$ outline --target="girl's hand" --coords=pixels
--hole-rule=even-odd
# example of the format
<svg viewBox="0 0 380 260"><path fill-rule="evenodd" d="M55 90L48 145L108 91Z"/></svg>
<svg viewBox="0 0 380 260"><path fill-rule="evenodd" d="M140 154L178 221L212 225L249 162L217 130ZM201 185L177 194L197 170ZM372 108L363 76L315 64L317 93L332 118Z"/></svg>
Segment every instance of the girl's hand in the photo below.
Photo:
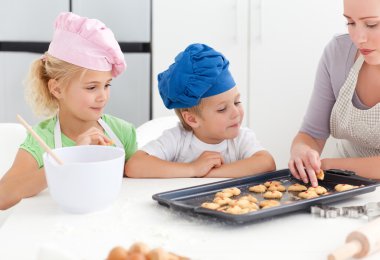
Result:
<svg viewBox="0 0 380 260"><path fill-rule="evenodd" d="M191 163L192 169L193 167L194 177L203 177L207 175L213 168L217 168L221 166L224 162L224 161L220 153L218 152L204 151L198 158L192 162Z"/></svg>
<svg viewBox="0 0 380 260"><path fill-rule="evenodd" d="M107 137L102 131L95 127L92 127L86 131L78 136L76 140L76 144L79 145L110 145L113 143L112 140Z"/></svg>
<svg viewBox="0 0 380 260"><path fill-rule="evenodd" d="M288 166L293 176L298 179L302 179L304 183L308 183L309 179L313 187L319 186L317 180L316 173L321 170L321 160L317 151L312 149L307 146L303 146L293 150L291 154L291 158L288 164Z"/></svg>

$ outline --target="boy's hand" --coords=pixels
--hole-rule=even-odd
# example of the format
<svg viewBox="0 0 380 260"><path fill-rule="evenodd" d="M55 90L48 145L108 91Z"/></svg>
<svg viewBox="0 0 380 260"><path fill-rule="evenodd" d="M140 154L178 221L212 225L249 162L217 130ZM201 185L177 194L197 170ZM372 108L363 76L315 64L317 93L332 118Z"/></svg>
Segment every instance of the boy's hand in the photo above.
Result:
<svg viewBox="0 0 380 260"><path fill-rule="evenodd" d="M193 167L194 177L203 177L205 176L214 168L220 167L224 162L223 158L219 152L205 151L198 158L192 162L191 163L192 169Z"/></svg>
<svg viewBox="0 0 380 260"><path fill-rule="evenodd" d="M78 136L76 140L76 144L79 145L108 145L112 144L112 140L105 136L103 132L97 128L93 127L92 127L86 131Z"/></svg>

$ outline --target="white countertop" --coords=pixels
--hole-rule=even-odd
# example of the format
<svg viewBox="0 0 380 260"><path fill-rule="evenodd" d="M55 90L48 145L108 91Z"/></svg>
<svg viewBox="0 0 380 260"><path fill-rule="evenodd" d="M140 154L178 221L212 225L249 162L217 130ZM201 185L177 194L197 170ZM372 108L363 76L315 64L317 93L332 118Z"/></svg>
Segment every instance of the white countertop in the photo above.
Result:
<svg viewBox="0 0 380 260"><path fill-rule="evenodd" d="M161 246L166 250L198 260L257 259L325 259L329 253L344 243L348 233L368 222L366 218L354 219L340 217L333 219L324 219L305 212L297 212L263 221L255 222L244 225L232 225L188 216L161 206L150 197L156 193L217 181L221 179L211 179L193 178L191 179L124 179L122 191L119 198L111 207L99 212L82 215L64 213L51 198L47 190L35 197L23 200L11 213L0 230L0 259L36 259L41 247L53 246L85 260L104 260L112 247L119 245L127 248L136 241L143 241L152 248ZM331 204L337 206L348 206L361 205L373 201L380 201L380 188L373 192L355 197L340 203ZM380 253L378 253L366 259L380 259Z"/></svg>

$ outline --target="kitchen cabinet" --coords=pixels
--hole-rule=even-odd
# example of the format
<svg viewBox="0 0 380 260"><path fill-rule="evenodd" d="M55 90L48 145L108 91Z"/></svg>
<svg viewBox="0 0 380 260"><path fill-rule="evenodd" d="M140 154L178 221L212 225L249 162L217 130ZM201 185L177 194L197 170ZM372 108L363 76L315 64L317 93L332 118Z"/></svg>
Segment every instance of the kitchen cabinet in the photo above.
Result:
<svg viewBox="0 0 380 260"><path fill-rule="evenodd" d="M28 72L29 66L32 62L34 60L41 56L41 54L14 52L0 52L0 94L0 122L16 122L16 114L20 114L32 124L36 124L39 120L32 112L30 107L25 100L23 80L25 80Z"/></svg>
<svg viewBox="0 0 380 260"><path fill-rule="evenodd" d="M60 11L69 11L69 1L33 0L35 1L25 0L1 0L0 17L0 42L7 41L27 42L31 41L38 42L50 42L53 32L53 22Z"/></svg>
<svg viewBox="0 0 380 260"><path fill-rule="evenodd" d="M112 81L110 101L107 106L105 112L124 119L135 124L135 126L138 126L149 120L150 116L150 72L150 54L144 53L126 53L125 58L127 62L127 69L128 70Z"/></svg>
<svg viewBox="0 0 380 260"><path fill-rule="evenodd" d="M111 0L105 1L83 0L74 0L72 6L74 12L80 15L90 17L95 17L105 23L114 32L115 36L119 42L150 42L150 25L151 21L150 0Z"/></svg>
<svg viewBox="0 0 380 260"><path fill-rule="evenodd" d="M26 77L30 63L42 55L34 52L19 52L18 50L22 49L45 48L51 39L53 31L53 22L57 14L61 11L69 11L69 1L61 1L39 0L35 1L23 0L16 0L12 1L2 1L0 11L0 122L16 122L16 114L21 114L33 124L39 120L33 114L24 99L24 87L22 82Z"/></svg>
<svg viewBox="0 0 380 260"><path fill-rule="evenodd" d="M68 0L57 3L47 0L37 0L32 2L25 0L17 0L13 1L7 0L0 10L0 110L0 122L14 122L16 113L22 114L25 119L34 124L42 119L34 116L30 108L24 101L23 85L22 81L26 76L30 63L47 49L53 33L53 26L56 16L63 11L71 11L80 15L101 20L113 31L125 56L127 64L127 69L125 73L113 80L111 90L111 98L106 108L105 112L119 117L138 126L147 121L151 118L151 0L112 0L108 1L94 0Z"/></svg>

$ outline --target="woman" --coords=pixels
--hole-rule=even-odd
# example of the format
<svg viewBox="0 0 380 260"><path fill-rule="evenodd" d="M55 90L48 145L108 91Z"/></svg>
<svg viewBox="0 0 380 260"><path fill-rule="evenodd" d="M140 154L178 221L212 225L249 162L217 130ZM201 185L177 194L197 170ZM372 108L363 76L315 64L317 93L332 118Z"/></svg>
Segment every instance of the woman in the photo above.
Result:
<svg viewBox="0 0 380 260"><path fill-rule="evenodd" d="M349 35L342 35L334 37L326 47L318 68L314 89L301 129L293 141L291 149L291 157L288 165L290 170L295 177L302 180L306 183L310 180L313 186L318 185L315 173L323 169L340 168L354 171L359 175L370 178L380 178L380 117L380 58L380 1L374 0L344 0L344 16L347 20ZM331 135L337 139L337 150L342 158L329 158L319 159L327 138Z"/></svg>

